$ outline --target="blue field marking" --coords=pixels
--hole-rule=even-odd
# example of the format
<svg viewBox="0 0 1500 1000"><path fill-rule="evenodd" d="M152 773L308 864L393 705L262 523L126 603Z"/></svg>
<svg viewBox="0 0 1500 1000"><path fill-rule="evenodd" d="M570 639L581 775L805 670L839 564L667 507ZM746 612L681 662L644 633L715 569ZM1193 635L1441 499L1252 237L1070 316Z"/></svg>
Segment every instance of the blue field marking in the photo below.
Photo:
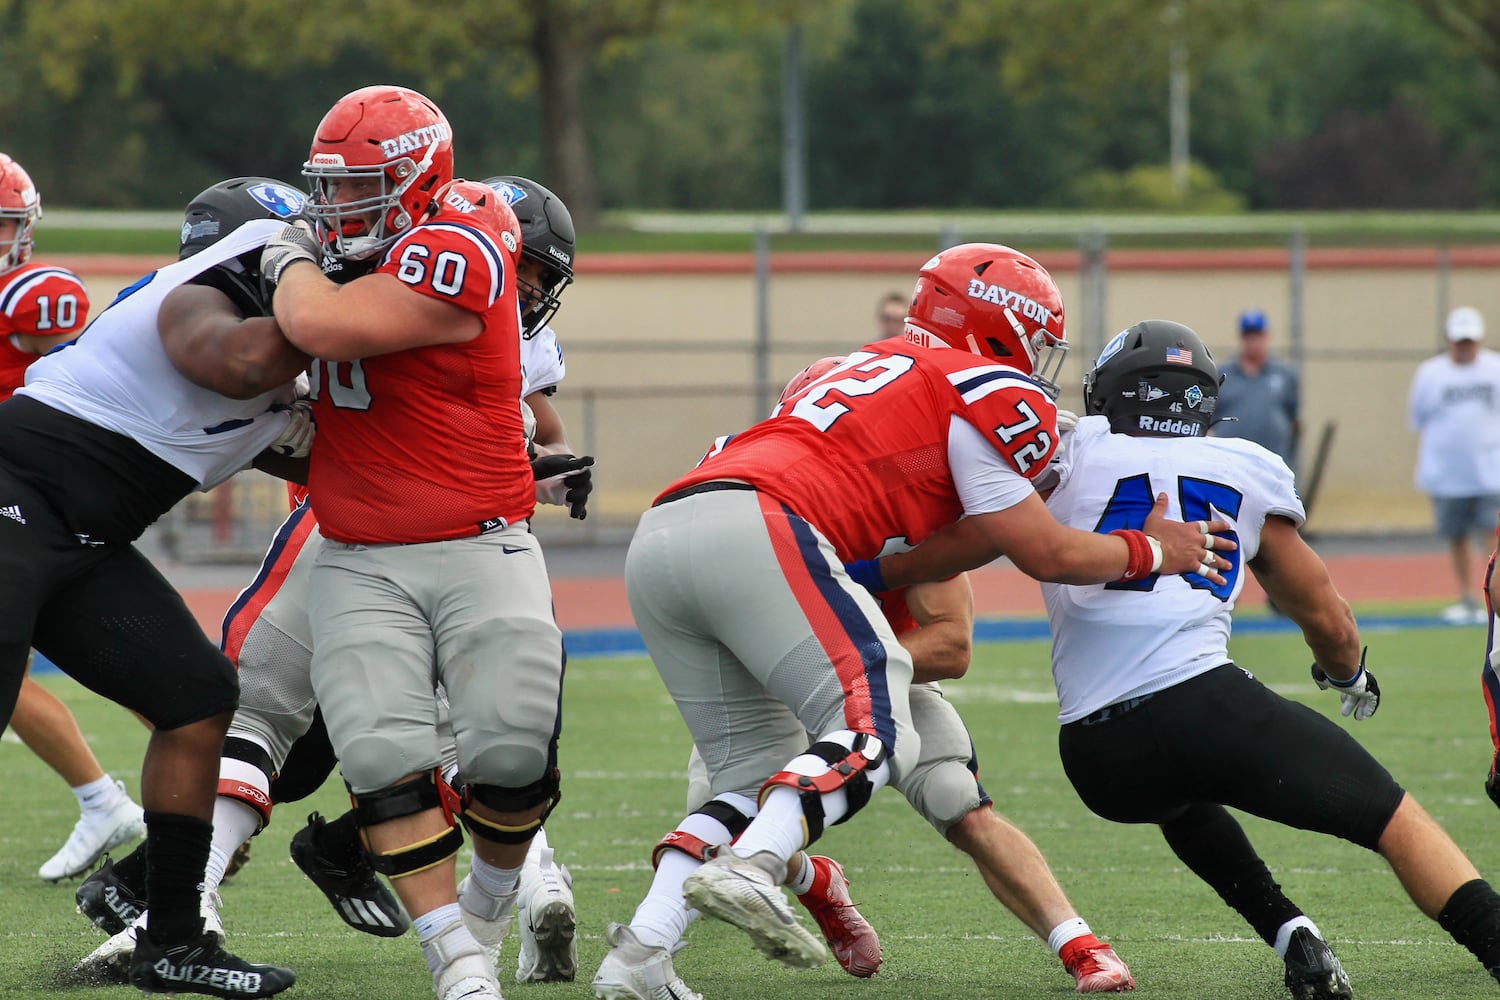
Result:
<svg viewBox="0 0 1500 1000"><path fill-rule="evenodd" d="M564 633L565 646L569 657L644 656L648 652L637 630L629 627L570 631ZM1050 635L1047 620L1043 618L1021 619L981 619L975 622L974 637L975 642L1031 641L1047 639ZM1442 629L1472 627L1451 625L1434 616L1368 616L1357 619L1362 632L1379 632L1410 629ZM1295 633L1298 629L1288 618L1258 618L1236 619L1234 629L1236 635ZM38 652L32 666L33 673L56 673L59 669Z"/></svg>

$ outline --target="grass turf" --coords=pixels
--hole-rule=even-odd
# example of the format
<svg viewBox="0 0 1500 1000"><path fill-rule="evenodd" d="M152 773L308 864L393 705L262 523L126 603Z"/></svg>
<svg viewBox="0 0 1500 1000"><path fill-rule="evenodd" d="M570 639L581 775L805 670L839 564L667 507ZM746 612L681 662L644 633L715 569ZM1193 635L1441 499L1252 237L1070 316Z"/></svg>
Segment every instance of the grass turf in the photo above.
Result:
<svg viewBox="0 0 1500 1000"><path fill-rule="evenodd" d="M1139 997L1205 997L1240 1000L1283 997L1280 962L1216 896L1181 867L1153 828L1113 826L1090 815L1075 798L1056 761L1055 713L1044 642L980 645L968 678L946 687L973 732L985 784L1002 812L1037 840L1081 914L1131 964ZM1072 983L1052 954L991 898L966 858L938 839L889 789L851 823L831 829L816 849L842 860L864 912L881 931L887 961L873 981L853 982L831 962L812 972L792 972L759 957L736 930L710 921L696 923L675 965L688 983L709 998L942 997L1027 998L1070 995ZM606 947L602 934L609 920L627 921L649 882L649 848L680 818L688 741L683 726L647 660L579 659L569 664L563 756L565 796L547 827L559 859L572 868L580 923L580 973L574 984L515 985L515 931L502 955L502 985L510 998L582 997ZM1497 815L1480 788L1490 752L1477 674L1484 642L1482 629L1462 628L1373 633L1370 661L1386 696L1379 715L1352 730L1449 831L1487 876L1500 874ZM1471 956L1410 904L1381 858L1346 843L1245 818L1248 833L1287 890L1331 938L1360 998L1472 998L1500 991ZM287 858L287 841L310 809L339 813L346 801L334 781L310 801L281 807L272 826L255 841L252 862L223 890L230 947L251 960L291 965L300 977L290 996L304 1000L432 997L430 981L412 936L384 941L346 929ZM138 996L129 987L67 987L58 975L103 938L72 910L73 883L43 884L34 872L66 836L77 813L73 797L49 771L9 735L0 746L0 787L9 806L0 820L0 999ZM145 732L127 713L53 674L42 679L72 706L102 763L135 792ZM1255 635L1235 640L1234 656L1277 690L1337 718L1337 699L1314 688L1307 676L1308 653L1292 635Z"/></svg>

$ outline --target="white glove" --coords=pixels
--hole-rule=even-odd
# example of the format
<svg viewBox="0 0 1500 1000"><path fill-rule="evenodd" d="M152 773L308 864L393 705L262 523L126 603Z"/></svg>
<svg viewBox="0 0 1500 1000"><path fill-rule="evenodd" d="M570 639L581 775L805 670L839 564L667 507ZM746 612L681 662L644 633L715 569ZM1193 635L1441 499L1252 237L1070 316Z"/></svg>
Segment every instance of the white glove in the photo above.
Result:
<svg viewBox="0 0 1500 1000"><path fill-rule="evenodd" d="M1352 714L1356 721L1362 721L1372 716L1379 707L1381 693L1375 677L1364 666L1364 651L1362 651L1360 664L1356 675L1348 681L1335 681L1314 663L1312 667L1312 676L1319 689L1337 691L1341 699L1341 715L1347 717Z"/></svg>
<svg viewBox="0 0 1500 1000"><path fill-rule="evenodd" d="M273 412L287 412L291 418L287 427L279 437L267 447L280 456L291 458L303 458L309 455L315 435L316 427L312 412L312 401L307 398L297 398L289 404L274 406Z"/></svg>
<svg viewBox="0 0 1500 1000"><path fill-rule="evenodd" d="M1058 407L1056 424L1059 434L1065 434L1074 430L1079 420L1079 416L1074 412Z"/></svg>
<svg viewBox="0 0 1500 1000"><path fill-rule="evenodd" d="M307 222L299 220L284 227L265 244L260 261L260 270L265 279L273 285L278 284L286 268L297 261L304 260L317 264L321 256L321 247Z"/></svg>

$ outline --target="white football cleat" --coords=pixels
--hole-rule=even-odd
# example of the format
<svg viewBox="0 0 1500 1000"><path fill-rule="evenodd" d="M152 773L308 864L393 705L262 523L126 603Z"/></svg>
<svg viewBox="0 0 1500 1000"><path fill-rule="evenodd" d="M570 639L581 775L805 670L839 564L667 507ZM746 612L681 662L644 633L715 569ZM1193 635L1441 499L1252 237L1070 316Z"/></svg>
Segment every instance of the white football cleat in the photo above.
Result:
<svg viewBox="0 0 1500 1000"><path fill-rule="evenodd" d="M492 970L496 967L501 946L511 923L517 897L517 892L504 897L494 897L484 891L476 884L471 884L472 875L466 875L458 887L458 900L464 923L483 950Z"/></svg>
<svg viewBox="0 0 1500 1000"><path fill-rule="evenodd" d="M771 852L764 850L744 858L727 845L683 882L683 897L689 905L745 931L759 950L768 957L795 968L813 968L825 960L827 951L822 941L799 924L780 887L785 874L786 862Z"/></svg>
<svg viewBox="0 0 1500 1000"><path fill-rule="evenodd" d="M687 944L682 940L670 949L644 945L627 924L611 923L607 928L606 937L612 947L603 960L592 983L593 996L599 1000L703 1000L701 995L689 989L673 968L672 957Z"/></svg>
<svg viewBox="0 0 1500 1000"><path fill-rule="evenodd" d="M63 847L40 867L37 874L41 879L53 882L78 876L91 869L106 852L144 836L145 828L142 808L124 794L124 783L116 781L124 797L108 811L98 814L85 813L80 817Z"/></svg>
<svg viewBox="0 0 1500 1000"><path fill-rule="evenodd" d="M135 922L113 935L73 966L73 975L91 984L100 985L116 983L127 984L130 963L134 952L137 930L144 925L145 914Z"/></svg>
<svg viewBox="0 0 1500 1000"><path fill-rule="evenodd" d="M522 868L515 905L521 942L516 975L516 982L573 982L577 970L576 917L570 874L566 867L554 864L554 851L544 847L539 853L539 863L533 865L529 860Z"/></svg>

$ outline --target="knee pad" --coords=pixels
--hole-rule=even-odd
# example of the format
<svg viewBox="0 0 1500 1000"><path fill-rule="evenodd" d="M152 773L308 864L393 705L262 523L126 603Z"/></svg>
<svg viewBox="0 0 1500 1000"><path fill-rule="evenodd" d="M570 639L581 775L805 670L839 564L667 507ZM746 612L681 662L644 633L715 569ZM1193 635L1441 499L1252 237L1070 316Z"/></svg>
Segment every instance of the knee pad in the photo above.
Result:
<svg viewBox="0 0 1500 1000"><path fill-rule="evenodd" d="M271 786L271 799L276 804L298 801L319 790L337 765L337 759L330 742L320 711L315 716L313 726L293 743L280 771L274 775Z"/></svg>
<svg viewBox="0 0 1500 1000"><path fill-rule="evenodd" d="M255 811L260 817L259 829L264 829L270 822L272 807L271 785L273 780L274 768L270 754L264 747L250 740L232 736L226 738L223 745L217 789L217 795L241 801Z"/></svg>
<svg viewBox="0 0 1500 1000"><path fill-rule="evenodd" d="M824 759L829 769L814 777L783 770L769 778L761 788L759 799L761 804L772 789L779 786L788 786L799 793L806 826L805 843L809 845L821 837L825 824L824 795L842 788L846 795L847 810L833 825L846 821L867 804L874 790L870 774L886 762L886 751L880 740L870 734L856 733L850 748L831 741L820 741L812 745L806 753Z"/></svg>
<svg viewBox="0 0 1500 1000"><path fill-rule="evenodd" d="M944 837L953 826L972 811L991 802L974 774L968 767L956 760L944 760L932 766L917 769L906 778L900 790L917 812Z"/></svg>
<svg viewBox="0 0 1500 1000"><path fill-rule="evenodd" d="M519 788L506 788L492 785L472 784L466 786L463 801L462 821L473 836L501 844L523 844L529 842L561 799L560 772L556 767L550 769L537 781ZM537 818L517 826L504 825L478 815L471 807L475 801L496 812L505 813L526 812L546 802L546 807Z"/></svg>
<svg viewBox="0 0 1500 1000"><path fill-rule="evenodd" d="M456 816L460 803L436 772L432 771L375 792L352 795L359 826L365 828L406 816L419 814L435 808L440 809L448 827L443 833L389 852L378 854L366 848L366 854L375 870L393 879L423 871L454 856L463 843L463 836L457 825Z"/></svg>
<svg viewBox="0 0 1500 1000"><path fill-rule="evenodd" d="M653 869L658 867L663 853L668 850L677 850L700 862L709 860L719 845L711 844L691 832L679 829L668 834L652 849L651 862ZM753 818L723 799L712 799L689 815L703 815L719 823L729 831L731 843L742 834Z"/></svg>

